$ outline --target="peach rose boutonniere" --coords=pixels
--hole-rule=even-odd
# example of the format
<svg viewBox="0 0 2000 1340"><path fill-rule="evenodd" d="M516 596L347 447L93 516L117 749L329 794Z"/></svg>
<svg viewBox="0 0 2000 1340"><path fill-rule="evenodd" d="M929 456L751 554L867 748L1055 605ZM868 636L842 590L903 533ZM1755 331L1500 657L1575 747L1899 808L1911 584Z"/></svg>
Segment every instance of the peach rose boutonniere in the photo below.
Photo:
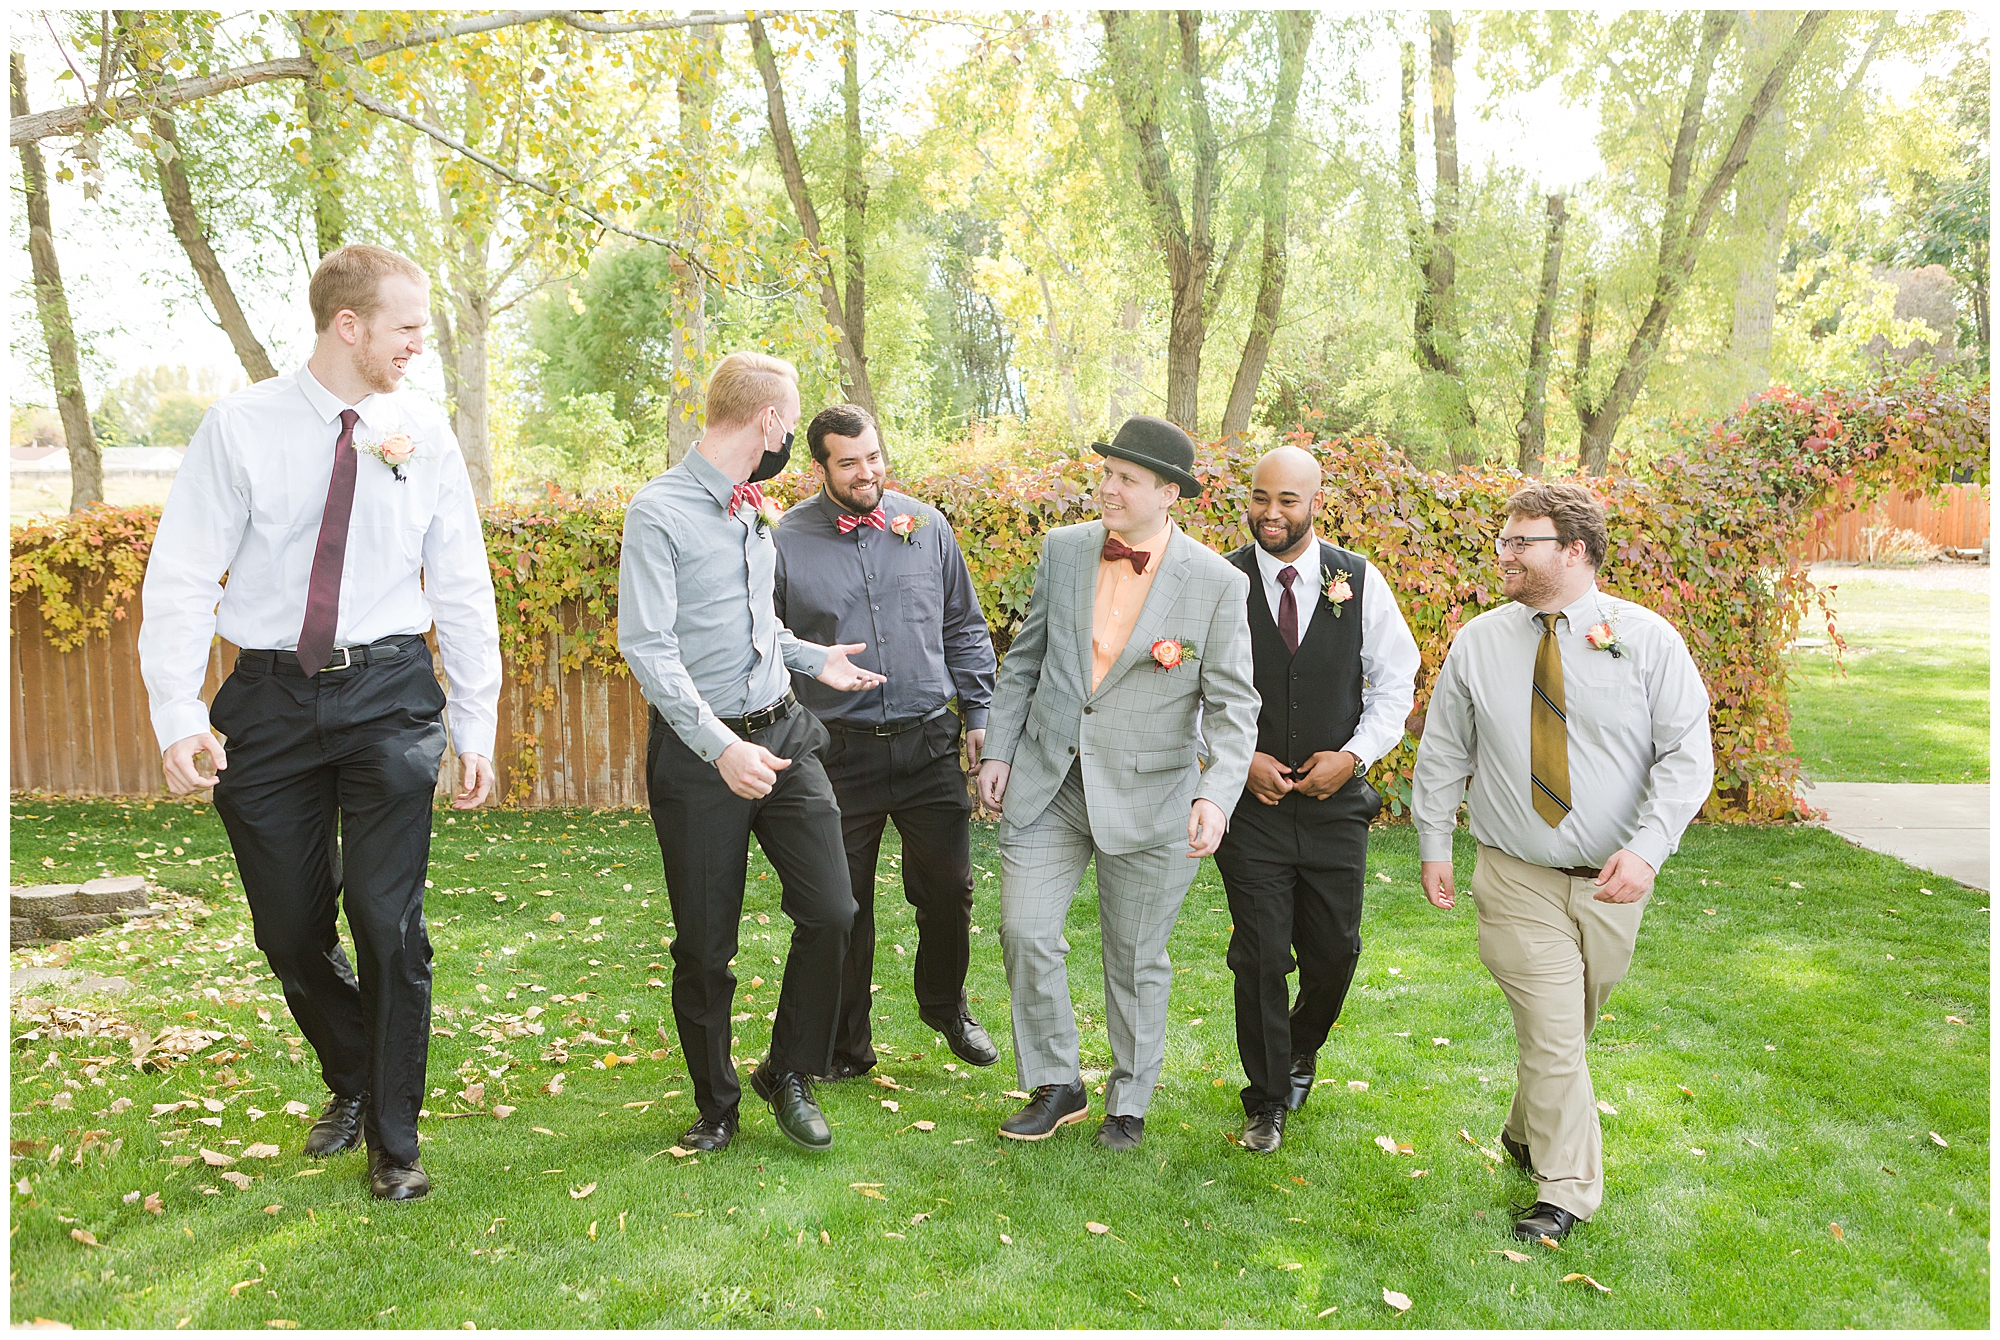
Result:
<svg viewBox="0 0 2000 1340"><path fill-rule="evenodd" d="M402 467L416 457L415 442L407 432L399 431L382 436L367 439L355 438L354 447L360 453L374 457L389 467L398 482L407 482Z"/></svg>
<svg viewBox="0 0 2000 1340"><path fill-rule="evenodd" d="M1336 618L1342 616L1344 604L1353 599L1353 591L1350 584L1351 574L1343 569L1323 576L1323 596Z"/></svg>
<svg viewBox="0 0 2000 1340"><path fill-rule="evenodd" d="M897 536L906 544L911 543L917 530L928 524L927 519L914 514L904 513L892 517L887 528L891 533Z"/></svg>
<svg viewBox="0 0 2000 1340"><path fill-rule="evenodd" d="M1163 638L1155 641L1149 650L1157 670L1174 670L1186 661L1200 659L1194 645L1183 640Z"/></svg>
<svg viewBox="0 0 2000 1340"><path fill-rule="evenodd" d="M1586 642L1594 649L1607 652L1614 658L1623 658L1627 649L1618 635L1615 625L1608 621L1600 621L1585 632Z"/></svg>
<svg viewBox="0 0 2000 1340"><path fill-rule="evenodd" d="M785 510L774 499L764 498L757 508L755 526L757 534L761 536L780 525Z"/></svg>

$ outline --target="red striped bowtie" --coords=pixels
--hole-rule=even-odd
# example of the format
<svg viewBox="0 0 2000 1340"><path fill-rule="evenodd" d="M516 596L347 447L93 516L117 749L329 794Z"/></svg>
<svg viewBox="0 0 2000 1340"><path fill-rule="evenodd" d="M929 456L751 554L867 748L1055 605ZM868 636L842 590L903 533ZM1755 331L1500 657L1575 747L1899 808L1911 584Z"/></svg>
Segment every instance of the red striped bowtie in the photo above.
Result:
<svg viewBox="0 0 2000 1340"><path fill-rule="evenodd" d="M755 483L740 483L733 486L727 513L730 517L734 516L738 506L746 502L750 505L753 511L761 511L765 501L760 485Z"/></svg>
<svg viewBox="0 0 2000 1340"><path fill-rule="evenodd" d="M883 508L879 505L869 512L861 515L842 513L836 520L837 531L843 535L849 534L858 527L865 525L880 530L887 530L887 519Z"/></svg>
<svg viewBox="0 0 2000 1340"><path fill-rule="evenodd" d="M1101 551L1101 558L1105 561L1114 563L1121 560L1130 560L1135 575L1144 575L1152 555L1148 550L1131 548L1125 544L1115 535L1108 535Z"/></svg>

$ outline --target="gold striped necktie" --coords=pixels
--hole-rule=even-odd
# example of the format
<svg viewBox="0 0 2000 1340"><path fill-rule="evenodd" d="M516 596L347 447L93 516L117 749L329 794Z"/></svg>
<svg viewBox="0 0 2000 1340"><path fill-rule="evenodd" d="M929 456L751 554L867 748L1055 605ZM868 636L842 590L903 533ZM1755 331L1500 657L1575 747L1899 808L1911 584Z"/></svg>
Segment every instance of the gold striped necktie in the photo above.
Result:
<svg viewBox="0 0 2000 1340"><path fill-rule="evenodd" d="M1535 617L1544 629L1536 656L1531 707L1531 770L1534 808L1550 827L1557 827L1572 808L1567 751L1566 714L1560 650L1554 626L1559 614L1542 613Z"/></svg>

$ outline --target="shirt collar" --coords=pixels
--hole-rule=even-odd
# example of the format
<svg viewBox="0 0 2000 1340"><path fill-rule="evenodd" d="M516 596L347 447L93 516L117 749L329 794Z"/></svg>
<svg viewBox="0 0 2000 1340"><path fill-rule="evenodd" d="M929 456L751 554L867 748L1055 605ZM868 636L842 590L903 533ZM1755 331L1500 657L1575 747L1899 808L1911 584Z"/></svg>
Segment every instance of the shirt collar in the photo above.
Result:
<svg viewBox="0 0 2000 1340"><path fill-rule="evenodd" d="M371 393L350 406L329 390L311 373L309 363L301 365L297 375L297 384L312 408L321 418L323 422L330 423L337 419L343 410L353 408L362 422L373 429L383 429L388 415L387 398L376 393Z"/></svg>
<svg viewBox="0 0 2000 1340"><path fill-rule="evenodd" d="M1593 584L1574 601L1557 612L1566 622L1571 632L1587 629L1603 619L1603 594ZM1539 633L1539 617L1542 612L1522 602L1516 602L1530 626Z"/></svg>
<svg viewBox="0 0 2000 1340"><path fill-rule="evenodd" d="M1280 560L1253 541L1254 549L1260 573L1264 580L1272 584L1277 584L1280 571L1287 566L1295 568L1305 585L1311 585L1318 571L1320 558L1318 538L1315 534L1312 544L1297 558L1288 562Z"/></svg>
<svg viewBox="0 0 2000 1340"><path fill-rule="evenodd" d="M724 473L699 451L699 442L690 450L683 463L692 477L726 512L735 486Z"/></svg>
<svg viewBox="0 0 2000 1340"><path fill-rule="evenodd" d="M821 511L830 523L835 523L841 515L866 515L852 513L831 496L824 487L814 496ZM890 506L890 492L885 488L877 505L886 517L895 515Z"/></svg>
<svg viewBox="0 0 2000 1340"><path fill-rule="evenodd" d="M1156 561L1164 554L1175 532L1176 527L1170 516L1159 532L1146 543L1128 546L1135 550L1151 554ZM1157 572L1158 564L1150 561L1148 565L1149 570ZM1107 526L1106 531L1108 538L1111 533Z"/></svg>

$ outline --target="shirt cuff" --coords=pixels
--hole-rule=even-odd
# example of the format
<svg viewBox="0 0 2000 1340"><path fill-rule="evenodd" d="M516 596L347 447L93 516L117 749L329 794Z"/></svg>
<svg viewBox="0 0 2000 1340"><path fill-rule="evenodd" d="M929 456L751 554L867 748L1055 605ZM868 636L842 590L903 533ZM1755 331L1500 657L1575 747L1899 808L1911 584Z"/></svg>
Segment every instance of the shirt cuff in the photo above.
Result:
<svg viewBox="0 0 2000 1340"><path fill-rule="evenodd" d="M742 739L718 720L711 718L707 725L697 727L697 738L687 742L690 748L706 761L712 764L716 763L726 749Z"/></svg>
<svg viewBox="0 0 2000 1340"><path fill-rule="evenodd" d="M985 707L965 707L963 711L963 722L966 730L981 729L986 729L989 713L989 709Z"/></svg>
<svg viewBox="0 0 2000 1340"><path fill-rule="evenodd" d="M211 731L207 707L197 699L189 704L168 706L155 713L152 719L158 745L161 752L180 740Z"/></svg>
<svg viewBox="0 0 2000 1340"><path fill-rule="evenodd" d="M801 641L792 644L783 658L788 669L798 671L816 679L824 671L829 655L828 647Z"/></svg>
<svg viewBox="0 0 2000 1340"><path fill-rule="evenodd" d="M1624 845L1625 849L1645 860L1656 873L1662 868L1665 860L1672 852L1672 845L1662 835L1648 831L1641 831L1630 838Z"/></svg>
<svg viewBox="0 0 2000 1340"><path fill-rule="evenodd" d="M1442 831L1419 831L1419 848L1420 862L1450 862L1453 858L1454 830L1447 829Z"/></svg>
<svg viewBox="0 0 2000 1340"><path fill-rule="evenodd" d="M1358 761L1355 771L1355 776L1365 775L1378 759L1369 755L1367 751L1357 746L1356 741L1351 741L1340 747L1340 752L1348 752L1355 756Z"/></svg>
<svg viewBox="0 0 2000 1340"><path fill-rule="evenodd" d="M495 744L496 727L489 722L477 720L469 712L451 712L448 707L448 715L452 748L458 754L477 754L492 761Z"/></svg>

